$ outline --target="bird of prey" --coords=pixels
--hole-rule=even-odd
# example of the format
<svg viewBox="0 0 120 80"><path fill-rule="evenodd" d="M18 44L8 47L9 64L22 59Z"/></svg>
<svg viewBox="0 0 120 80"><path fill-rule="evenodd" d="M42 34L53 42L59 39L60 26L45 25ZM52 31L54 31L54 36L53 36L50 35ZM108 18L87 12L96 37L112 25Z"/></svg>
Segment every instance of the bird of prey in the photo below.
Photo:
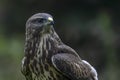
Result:
<svg viewBox="0 0 120 80"><path fill-rule="evenodd" d="M55 31L53 27L54 23L53 18L50 14L46 13L38 13L36 14L35 14L28 19L26 23L26 32L25 47L24 51L25 53L24 57L22 61L22 68L21 70L26 79L27 80L98 80L96 70L86 61L81 59L75 50L68 46L63 43Z"/></svg>

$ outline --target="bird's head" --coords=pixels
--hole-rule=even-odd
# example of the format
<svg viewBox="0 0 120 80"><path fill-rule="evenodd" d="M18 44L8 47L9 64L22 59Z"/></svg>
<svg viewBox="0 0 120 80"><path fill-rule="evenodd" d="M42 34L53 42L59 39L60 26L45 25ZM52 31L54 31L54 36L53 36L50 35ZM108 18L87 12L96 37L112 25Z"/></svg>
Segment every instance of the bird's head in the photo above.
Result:
<svg viewBox="0 0 120 80"><path fill-rule="evenodd" d="M37 33L49 32L51 27L52 27L54 23L53 18L50 14L44 13L38 13L36 14L35 14L28 19L26 23L26 31L27 29L30 33L34 34L32 33L36 33L39 34Z"/></svg>

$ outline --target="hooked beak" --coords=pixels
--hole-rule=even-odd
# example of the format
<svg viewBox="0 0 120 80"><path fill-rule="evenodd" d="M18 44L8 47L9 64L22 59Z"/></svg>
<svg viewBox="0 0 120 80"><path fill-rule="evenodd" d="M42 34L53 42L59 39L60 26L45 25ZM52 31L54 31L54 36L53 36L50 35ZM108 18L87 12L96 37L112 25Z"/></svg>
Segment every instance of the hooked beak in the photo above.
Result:
<svg viewBox="0 0 120 80"><path fill-rule="evenodd" d="M53 18L49 17L48 16L48 20L50 25L54 25L54 23Z"/></svg>

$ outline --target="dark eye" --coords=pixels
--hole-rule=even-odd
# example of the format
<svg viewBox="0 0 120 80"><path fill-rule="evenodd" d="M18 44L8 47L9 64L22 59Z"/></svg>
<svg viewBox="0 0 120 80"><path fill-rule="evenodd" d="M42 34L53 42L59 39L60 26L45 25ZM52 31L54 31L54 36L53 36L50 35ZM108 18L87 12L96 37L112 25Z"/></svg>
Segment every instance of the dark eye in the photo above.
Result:
<svg viewBox="0 0 120 80"><path fill-rule="evenodd" d="M45 21L45 19L43 18L38 18L32 21L34 23L44 23Z"/></svg>

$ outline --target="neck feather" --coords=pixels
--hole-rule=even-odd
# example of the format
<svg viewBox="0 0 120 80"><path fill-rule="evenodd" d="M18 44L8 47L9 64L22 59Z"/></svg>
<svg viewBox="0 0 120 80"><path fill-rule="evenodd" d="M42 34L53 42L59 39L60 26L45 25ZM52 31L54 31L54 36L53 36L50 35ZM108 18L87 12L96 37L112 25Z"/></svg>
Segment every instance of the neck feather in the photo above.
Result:
<svg viewBox="0 0 120 80"><path fill-rule="evenodd" d="M25 55L30 58L33 58L35 55L42 56L44 53L49 54L47 50L50 50L53 46L58 45L62 43L59 37L56 32L55 32L53 28L50 30L50 31L45 33L45 32L35 35L31 34L26 34L25 51L24 49L25 53ZM43 52L44 51L46 52Z"/></svg>

